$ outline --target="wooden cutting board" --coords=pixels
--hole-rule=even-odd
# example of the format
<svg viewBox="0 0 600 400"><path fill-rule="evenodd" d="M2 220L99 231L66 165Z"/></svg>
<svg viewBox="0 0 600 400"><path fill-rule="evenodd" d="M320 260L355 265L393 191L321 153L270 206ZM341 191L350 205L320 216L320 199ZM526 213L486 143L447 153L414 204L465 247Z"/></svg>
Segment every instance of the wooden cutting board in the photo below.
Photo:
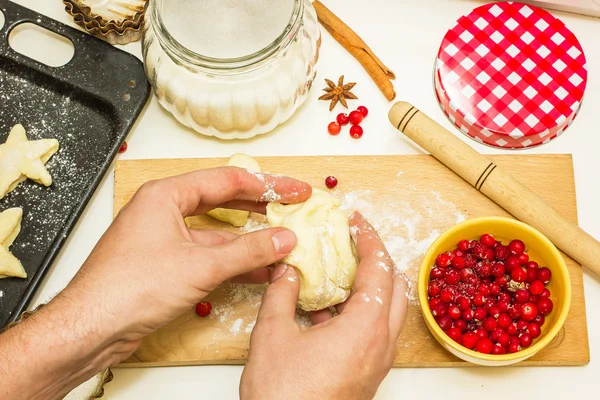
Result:
<svg viewBox="0 0 600 400"><path fill-rule="evenodd" d="M435 237L462 219L483 216L509 216L507 213L430 156L277 157L257 158L264 171L291 176L308 182L315 187L323 188L326 175L335 175L340 183L335 192L376 222L394 258L407 268L409 276L415 279L422 255ZM227 364L243 364L247 358L250 334L260 305L263 286L235 286L223 285L209 296L214 311L208 318L200 318L192 310L146 338L138 349L121 367ZM567 218L577 222L576 200L572 160L570 155L505 155L491 157L497 164L516 177ZM573 288L572 306L564 328L553 342L536 356L517 365L585 365L590 358L581 267L563 253L569 267ZM114 214L120 210L144 182L191 171L225 165L226 159L162 159L123 161L117 162L115 176ZM412 302L398 346L395 367L435 367L470 366L442 348L430 334L423 322L418 303ZM204 215L188 221L193 228L216 227L237 231ZM298 316L299 324L306 324L306 317Z"/></svg>

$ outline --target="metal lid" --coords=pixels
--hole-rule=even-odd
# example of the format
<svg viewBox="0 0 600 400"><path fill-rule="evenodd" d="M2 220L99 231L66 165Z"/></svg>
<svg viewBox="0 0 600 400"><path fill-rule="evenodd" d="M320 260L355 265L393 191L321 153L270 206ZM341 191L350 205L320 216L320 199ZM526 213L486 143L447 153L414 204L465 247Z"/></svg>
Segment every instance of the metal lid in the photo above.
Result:
<svg viewBox="0 0 600 400"><path fill-rule="evenodd" d="M573 121L581 105L587 81L586 59L582 48L574 34L558 19L545 10L519 3L499 2L478 7L469 14L460 18L455 26L446 33L438 53L435 68L435 87L437 99L449 119L463 132L477 141L496 147L507 148L526 148L546 143L560 135Z"/></svg>

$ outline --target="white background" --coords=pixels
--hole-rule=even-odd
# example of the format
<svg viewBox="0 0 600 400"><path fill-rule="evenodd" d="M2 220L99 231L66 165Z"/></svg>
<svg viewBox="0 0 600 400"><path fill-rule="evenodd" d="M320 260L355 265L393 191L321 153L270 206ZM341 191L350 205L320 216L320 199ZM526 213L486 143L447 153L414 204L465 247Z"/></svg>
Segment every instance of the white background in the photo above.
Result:
<svg viewBox="0 0 600 400"><path fill-rule="evenodd" d="M304 155L354 155L419 154L420 150L401 136L388 122L387 115L390 106L358 63L324 31L318 77L308 101L291 120L268 135L249 141L224 142L202 137L180 125L152 99L128 138L129 150L119 157L123 159L154 158L224 157L240 151L259 156ZM471 0L326 0L326 5L358 32L380 57L398 76L395 85L399 99L408 101L456 133L437 106L432 86L432 65L441 40L456 19L482 3ZM585 391L596 392L600 375L600 320L596 318L595 309L600 306L600 284L586 273L585 284L592 362L586 367L547 368L393 369L381 387L377 399L477 398L498 399L526 395L549 399L565 397L583 398ZM600 112L600 19L553 12L578 36L587 56L589 77L585 100L579 116L566 133L551 143L525 153L573 153L580 227L600 239L600 193L597 173L600 169L598 120ZM238 383L242 368L231 366L206 366L144 369L115 369L115 380L106 386L106 397L110 399L203 398L233 399L238 397ZM80 266L112 219L113 174L110 170L38 293L33 305L47 300L65 286ZM355 92L372 113L364 123L365 135L361 140L353 140L346 133L331 138L326 132L327 123L334 118L324 102L317 101L325 77L335 79L341 74L358 83ZM74 26L60 0L15 0L19 3L60 21ZM482 146L461 135L462 139L483 153L497 153L502 151ZM124 46L125 50L141 57L140 42ZM32 42L27 45L44 47L44 43Z"/></svg>

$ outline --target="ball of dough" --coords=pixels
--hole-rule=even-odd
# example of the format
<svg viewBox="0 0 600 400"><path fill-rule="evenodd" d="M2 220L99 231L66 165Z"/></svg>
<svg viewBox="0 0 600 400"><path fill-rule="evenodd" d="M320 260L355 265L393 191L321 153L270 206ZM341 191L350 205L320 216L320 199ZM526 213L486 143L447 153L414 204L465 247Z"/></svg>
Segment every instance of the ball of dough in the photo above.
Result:
<svg viewBox="0 0 600 400"><path fill-rule="evenodd" d="M314 189L311 198L304 203L287 205L272 203L267 206L267 218L272 227L284 227L295 232L298 240L297 248L282 261L297 269L300 281L299 307L306 311L314 311L321 310L340 303L347 299L353 286L358 265L355 247L350 235L349 224L349 214L340 208L342 201L321 190Z"/></svg>

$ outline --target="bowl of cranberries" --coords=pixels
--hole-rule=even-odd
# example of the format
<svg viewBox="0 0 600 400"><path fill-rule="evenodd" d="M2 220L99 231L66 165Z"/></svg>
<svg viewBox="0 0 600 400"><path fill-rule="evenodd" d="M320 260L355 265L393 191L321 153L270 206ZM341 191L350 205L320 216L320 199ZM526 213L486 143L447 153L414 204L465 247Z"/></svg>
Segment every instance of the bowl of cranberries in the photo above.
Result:
<svg viewBox="0 0 600 400"><path fill-rule="evenodd" d="M571 303L571 286L569 274L564 260L558 250L543 234L531 227L514 219L498 217L486 217L467 220L453 227L441 235L430 247L421 265L418 286L420 304L427 326L439 343L456 356L471 363L488 366L500 366L514 364L535 355L554 339L564 325Z"/></svg>

